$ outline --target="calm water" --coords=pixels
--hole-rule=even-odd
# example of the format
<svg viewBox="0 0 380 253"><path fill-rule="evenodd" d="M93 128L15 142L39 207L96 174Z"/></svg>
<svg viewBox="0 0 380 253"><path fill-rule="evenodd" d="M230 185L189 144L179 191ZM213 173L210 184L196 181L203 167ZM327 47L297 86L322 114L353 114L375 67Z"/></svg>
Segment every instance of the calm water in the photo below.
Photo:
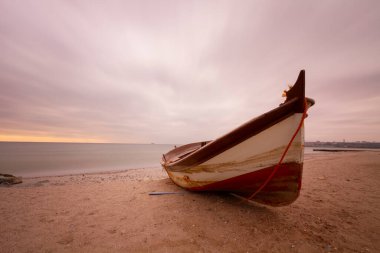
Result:
<svg viewBox="0 0 380 253"><path fill-rule="evenodd" d="M89 173L93 172L116 171L134 168L160 167L161 156L165 153L173 148L173 145L153 144L91 144L69 143L22 143L0 142L0 173L7 173L19 176L28 177L38 176L59 175Z"/></svg>
<svg viewBox="0 0 380 253"><path fill-rule="evenodd" d="M140 168L155 167L160 168L160 161L162 155L173 148L173 145L155 144L92 144L70 143L22 143L0 142L0 173L6 173L26 177L42 176L76 174L96 172L117 171L133 168ZM309 154L313 152L312 148L305 148L305 155Z"/></svg>

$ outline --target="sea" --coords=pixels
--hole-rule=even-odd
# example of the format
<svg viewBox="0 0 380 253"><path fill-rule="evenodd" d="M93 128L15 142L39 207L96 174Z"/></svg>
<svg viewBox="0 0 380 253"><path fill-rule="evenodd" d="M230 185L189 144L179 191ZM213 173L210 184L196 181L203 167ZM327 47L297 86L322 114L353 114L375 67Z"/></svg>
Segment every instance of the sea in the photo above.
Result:
<svg viewBox="0 0 380 253"><path fill-rule="evenodd" d="M118 171L122 171L134 168L161 168L160 162L162 155L172 149L175 145L163 144L141 144L77 143L47 143L25 142L0 142L0 173L11 174L16 176L29 177L51 176L77 174L105 172Z"/></svg>
<svg viewBox="0 0 380 253"><path fill-rule="evenodd" d="M0 142L0 173L24 177L29 177L52 176L78 174L121 171L138 168L154 168L161 169L160 161L163 154L174 148L174 144L127 144L105 143L48 143L26 142ZM314 149L307 147L305 149L305 155L311 154Z"/></svg>

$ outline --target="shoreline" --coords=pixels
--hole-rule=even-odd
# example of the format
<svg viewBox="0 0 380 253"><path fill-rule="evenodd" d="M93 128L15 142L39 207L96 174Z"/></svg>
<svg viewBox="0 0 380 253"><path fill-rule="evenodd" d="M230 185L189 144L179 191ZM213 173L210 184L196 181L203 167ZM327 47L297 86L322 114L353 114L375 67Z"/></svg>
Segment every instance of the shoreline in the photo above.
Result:
<svg viewBox="0 0 380 253"><path fill-rule="evenodd" d="M24 183L7 187L0 187L0 194L2 198L0 205L0 243L4 252L180 252L371 252L380 252L379 236L380 218L378 212L380 208L380 152L340 152L338 153L321 153L306 157L304 164L303 182L300 196L292 205L281 207L270 207L252 203L248 204L228 194L218 193L197 193L185 191L173 184L164 171L157 168L147 169L133 169L121 172L26 178ZM149 195L150 192L178 192L187 194Z"/></svg>
<svg viewBox="0 0 380 253"><path fill-rule="evenodd" d="M40 186L39 182L43 182L48 183L51 185L62 184L62 182L68 183L73 182L85 182L90 180L91 182L98 181L116 180L129 182L129 180L134 181L159 180L168 177L166 173L163 168L153 167L147 168L141 168L127 169L119 171L113 171L95 172L75 174L59 175L40 176L32 177L20 177L23 181L23 183L11 185L0 185L0 187L15 188L32 187L36 184Z"/></svg>
<svg viewBox="0 0 380 253"><path fill-rule="evenodd" d="M75 173L64 174L50 175L27 176L21 176L13 175L24 179L30 179L47 178L62 177L75 176L90 175L88 176L95 175L113 174L124 173L129 171L142 170L159 170L163 169L159 166L152 166L150 167L146 167L130 168L118 170L108 170L91 172Z"/></svg>

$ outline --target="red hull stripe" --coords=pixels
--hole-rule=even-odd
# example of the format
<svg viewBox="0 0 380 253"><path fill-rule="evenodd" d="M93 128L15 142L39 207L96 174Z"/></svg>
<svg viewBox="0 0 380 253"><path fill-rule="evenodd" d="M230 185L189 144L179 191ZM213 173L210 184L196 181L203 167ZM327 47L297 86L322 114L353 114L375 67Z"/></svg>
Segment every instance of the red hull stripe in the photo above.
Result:
<svg viewBox="0 0 380 253"><path fill-rule="evenodd" d="M224 191L236 193L244 196L248 196L257 190L261 185L270 175L276 166L272 166L260 170L245 174L236 177L213 183L204 186L191 188L188 190L197 191ZM270 192L289 192L298 193L301 187L302 171L303 163L285 163L280 165L280 167L272 179L262 190L260 195Z"/></svg>

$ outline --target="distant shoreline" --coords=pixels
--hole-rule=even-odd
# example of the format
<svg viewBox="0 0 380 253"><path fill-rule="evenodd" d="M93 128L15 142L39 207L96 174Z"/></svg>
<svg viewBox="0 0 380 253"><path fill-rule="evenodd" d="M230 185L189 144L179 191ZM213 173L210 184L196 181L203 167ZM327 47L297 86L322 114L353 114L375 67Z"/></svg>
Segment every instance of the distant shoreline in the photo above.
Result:
<svg viewBox="0 0 380 253"><path fill-rule="evenodd" d="M337 148L346 149L380 149L380 143L378 142L363 142L365 141L359 142L322 142L319 141L315 142L305 142L305 147L311 147L321 149Z"/></svg>
<svg viewBox="0 0 380 253"><path fill-rule="evenodd" d="M326 148L316 148L314 149L313 150L313 151L324 152L357 152L372 151L376 151L378 150L360 149L342 149Z"/></svg>

